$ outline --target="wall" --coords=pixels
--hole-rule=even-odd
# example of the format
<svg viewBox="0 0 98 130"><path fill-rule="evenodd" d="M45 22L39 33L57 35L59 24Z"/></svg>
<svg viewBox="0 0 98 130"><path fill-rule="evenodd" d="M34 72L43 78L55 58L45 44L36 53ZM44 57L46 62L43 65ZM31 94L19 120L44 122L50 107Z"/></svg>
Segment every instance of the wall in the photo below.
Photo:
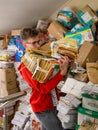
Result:
<svg viewBox="0 0 98 130"><path fill-rule="evenodd" d="M70 0L67 2L62 6L54 13L53 14L50 18L51 20L55 19L56 16L58 11L62 9L67 6L70 6L76 13L77 11L77 10L81 9L83 7L88 4L93 10L98 10L98 0Z"/></svg>
<svg viewBox="0 0 98 130"><path fill-rule="evenodd" d="M0 0L0 35L11 33L9 32L13 29L19 29L24 27L31 26L36 23L39 19L46 19L50 17L53 13L54 12L64 4L68 0ZM54 6L55 5L57 6Z"/></svg>

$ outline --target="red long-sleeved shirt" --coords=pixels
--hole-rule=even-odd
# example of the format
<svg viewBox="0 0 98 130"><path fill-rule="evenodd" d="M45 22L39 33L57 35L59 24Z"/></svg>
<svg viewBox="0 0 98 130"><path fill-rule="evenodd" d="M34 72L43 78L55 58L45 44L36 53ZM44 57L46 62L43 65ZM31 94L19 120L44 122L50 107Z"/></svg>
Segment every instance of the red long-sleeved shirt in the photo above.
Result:
<svg viewBox="0 0 98 130"><path fill-rule="evenodd" d="M51 95L50 91L55 88L56 88L57 84L61 81L63 80L63 76L58 73L51 79L48 82L44 83L39 83L36 79L35 81L32 77L32 73L27 69L23 63L22 62L18 68L19 71L23 78L29 85L32 89L32 94L30 99L30 103L32 108L34 112L41 112L47 110L52 110L54 109ZM58 96L58 93L56 89L56 93Z"/></svg>

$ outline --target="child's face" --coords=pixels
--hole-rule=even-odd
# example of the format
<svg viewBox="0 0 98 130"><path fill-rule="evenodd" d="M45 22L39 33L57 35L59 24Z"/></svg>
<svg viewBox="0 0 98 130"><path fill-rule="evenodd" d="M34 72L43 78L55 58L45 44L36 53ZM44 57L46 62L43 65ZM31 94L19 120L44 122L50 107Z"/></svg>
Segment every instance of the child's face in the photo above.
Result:
<svg viewBox="0 0 98 130"><path fill-rule="evenodd" d="M28 39L23 41L23 44L25 48L29 48L40 49L40 45L39 41L40 43L40 39L37 35L36 37L28 38Z"/></svg>

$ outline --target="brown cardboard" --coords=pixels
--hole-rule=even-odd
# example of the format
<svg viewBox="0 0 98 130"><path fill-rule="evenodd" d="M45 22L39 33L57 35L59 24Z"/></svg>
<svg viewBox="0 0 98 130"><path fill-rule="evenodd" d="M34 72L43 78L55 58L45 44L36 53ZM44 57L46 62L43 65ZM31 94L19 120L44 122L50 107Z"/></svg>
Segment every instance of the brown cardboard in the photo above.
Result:
<svg viewBox="0 0 98 130"><path fill-rule="evenodd" d="M88 5L87 5L82 9L85 13L88 12L89 13L92 18L92 19L94 22L94 23L98 22L98 18L94 10Z"/></svg>
<svg viewBox="0 0 98 130"><path fill-rule="evenodd" d="M10 90L8 90L4 87L0 87L0 98L7 96L11 94L19 92L19 88L17 87L14 88Z"/></svg>
<svg viewBox="0 0 98 130"><path fill-rule="evenodd" d="M60 39L64 37L64 35L67 31L67 29L62 25L58 22L54 21L52 22L51 23L48 28L48 32L52 35L53 35L53 37L59 40Z"/></svg>
<svg viewBox="0 0 98 130"><path fill-rule="evenodd" d="M43 50L47 51L45 50L50 51L51 51L50 45L52 41L49 41L49 42L43 45L42 45L40 49Z"/></svg>
<svg viewBox="0 0 98 130"><path fill-rule="evenodd" d="M93 43L92 43L85 41L81 47L80 46L79 54L76 60L76 62L78 62L81 66L86 67L86 63L89 62L96 62L98 59L98 46L97 46Z"/></svg>
<svg viewBox="0 0 98 130"><path fill-rule="evenodd" d="M96 62L90 62L92 63L87 63L86 66L88 77L91 82L95 84L98 84L98 63Z"/></svg>
<svg viewBox="0 0 98 130"><path fill-rule="evenodd" d="M5 35L4 36L4 37L2 45L2 49L5 49L7 47L9 40L9 35L7 34Z"/></svg>
<svg viewBox="0 0 98 130"><path fill-rule="evenodd" d="M7 68L3 69L0 69L0 89L4 88L5 89L8 91L17 87L17 83L15 69L13 68Z"/></svg>
<svg viewBox="0 0 98 130"><path fill-rule="evenodd" d="M12 30L11 32L11 36L20 36L21 30L22 29L15 29L17 30Z"/></svg>
<svg viewBox="0 0 98 130"><path fill-rule="evenodd" d="M13 89L12 88L9 92L8 90L8 95L19 92L19 88L17 87Z"/></svg>
<svg viewBox="0 0 98 130"><path fill-rule="evenodd" d="M5 82L13 81L14 80L15 82L16 78L16 73L14 68L3 68L5 69L0 69L0 81L7 81Z"/></svg>
<svg viewBox="0 0 98 130"><path fill-rule="evenodd" d="M78 74L75 74L74 79L84 82L88 82L89 80L88 81L88 77L87 73L82 73L84 74L80 73L76 73Z"/></svg>
<svg viewBox="0 0 98 130"><path fill-rule="evenodd" d="M2 88L6 88L6 90L10 90L16 88L17 86L17 82L13 80L14 81L5 82L7 81L0 81L0 86L1 90Z"/></svg>

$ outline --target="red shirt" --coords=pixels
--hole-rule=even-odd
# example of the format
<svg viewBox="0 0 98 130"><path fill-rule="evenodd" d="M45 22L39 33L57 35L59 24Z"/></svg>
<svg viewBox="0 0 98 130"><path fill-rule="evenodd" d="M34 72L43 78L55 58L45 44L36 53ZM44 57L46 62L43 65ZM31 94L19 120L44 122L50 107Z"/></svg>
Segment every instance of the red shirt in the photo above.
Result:
<svg viewBox="0 0 98 130"><path fill-rule="evenodd" d="M51 93L50 93L52 89L56 88L57 84L61 81L63 80L63 76L58 73L51 79L48 82L44 83L39 83L36 79L35 81L32 77L32 73L27 69L23 63L22 62L18 68L19 71L25 81L27 81L27 82L32 89L32 94L30 99L30 103L32 108L34 112L41 112L47 110L54 110L53 104L52 100ZM58 96L58 93L56 89L57 94Z"/></svg>

